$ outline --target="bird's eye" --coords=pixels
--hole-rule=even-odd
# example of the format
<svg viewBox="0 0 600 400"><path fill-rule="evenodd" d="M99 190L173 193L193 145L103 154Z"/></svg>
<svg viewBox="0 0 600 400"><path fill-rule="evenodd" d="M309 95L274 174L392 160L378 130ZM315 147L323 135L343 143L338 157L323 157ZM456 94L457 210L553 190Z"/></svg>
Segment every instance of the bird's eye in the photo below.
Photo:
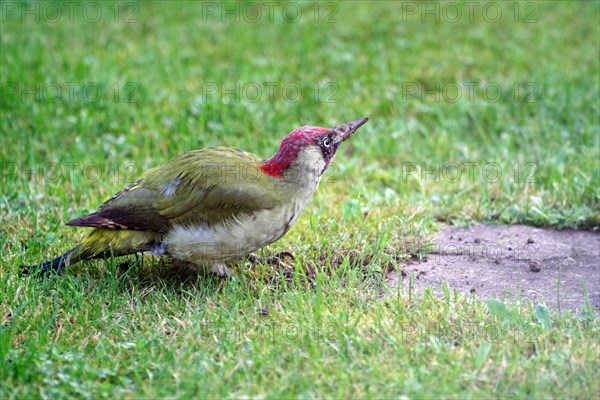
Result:
<svg viewBox="0 0 600 400"><path fill-rule="evenodd" d="M330 146L330 141L329 137L326 137L324 138L322 143L324 147L329 148Z"/></svg>

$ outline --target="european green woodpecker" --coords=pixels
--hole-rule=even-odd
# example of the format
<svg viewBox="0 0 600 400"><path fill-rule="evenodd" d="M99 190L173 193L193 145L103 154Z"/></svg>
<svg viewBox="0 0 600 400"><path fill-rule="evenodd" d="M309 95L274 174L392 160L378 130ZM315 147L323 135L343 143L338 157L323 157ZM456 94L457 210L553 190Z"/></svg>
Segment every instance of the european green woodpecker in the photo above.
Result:
<svg viewBox="0 0 600 400"><path fill-rule="evenodd" d="M312 126L299 127L283 139L277 152L267 161L237 148L211 147L190 151L146 172L132 184L120 191L101 206L97 212L71 220L67 225L93 228L77 247L54 259L33 267L23 267L23 272L61 270L82 260L120 256L141 252L167 257L176 263L182 263L196 269L229 276L227 265L262 247L277 241L291 228L308 202L341 143L368 121L366 117L331 129Z"/></svg>

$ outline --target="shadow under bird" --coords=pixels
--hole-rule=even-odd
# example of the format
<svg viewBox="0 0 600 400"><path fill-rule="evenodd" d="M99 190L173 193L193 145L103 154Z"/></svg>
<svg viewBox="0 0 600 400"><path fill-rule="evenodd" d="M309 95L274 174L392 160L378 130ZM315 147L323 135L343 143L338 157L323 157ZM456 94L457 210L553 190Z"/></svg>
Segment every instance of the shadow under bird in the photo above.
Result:
<svg viewBox="0 0 600 400"><path fill-rule="evenodd" d="M25 273L58 271L83 260L121 256L142 252L168 257L175 264L181 264L200 270L230 276L227 265L281 238L293 225L307 204L341 143L346 140L361 126L368 121L366 117L330 129L312 126L300 126L284 138L275 154L267 160L237 148L211 147L190 151L146 172L134 183L120 191L101 206L97 212L69 221L67 225L94 228L77 247L54 259L38 265L22 267Z"/></svg>

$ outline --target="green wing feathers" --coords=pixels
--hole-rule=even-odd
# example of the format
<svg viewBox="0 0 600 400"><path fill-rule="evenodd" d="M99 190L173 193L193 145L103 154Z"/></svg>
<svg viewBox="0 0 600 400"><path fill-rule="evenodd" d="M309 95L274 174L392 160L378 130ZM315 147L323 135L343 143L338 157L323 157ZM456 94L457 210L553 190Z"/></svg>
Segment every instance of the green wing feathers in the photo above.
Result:
<svg viewBox="0 0 600 400"><path fill-rule="evenodd" d="M280 201L273 177L263 174L257 166L263 160L252 154L238 149L222 147L213 147L188 152L144 173L139 180L119 192L101 206L98 212L70 221L67 225L76 226L87 226L117 230L137 230L163 233L169 230L173 224L214 224L242 213L249 214L258 210L275 207Z"/></svg>

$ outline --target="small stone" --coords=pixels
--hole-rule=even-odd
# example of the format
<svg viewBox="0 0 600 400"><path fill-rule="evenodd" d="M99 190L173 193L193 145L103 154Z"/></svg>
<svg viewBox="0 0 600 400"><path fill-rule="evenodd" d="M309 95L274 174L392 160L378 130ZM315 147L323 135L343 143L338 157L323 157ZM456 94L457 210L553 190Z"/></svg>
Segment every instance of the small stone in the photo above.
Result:
<svg viewBox="0 0 600 400"><path fill-rule="evenodd" d="M536 272L536 273L541 271L541 269L539 263L536 261L530 261L529 264L530 269L532 272Z"/></svg>

